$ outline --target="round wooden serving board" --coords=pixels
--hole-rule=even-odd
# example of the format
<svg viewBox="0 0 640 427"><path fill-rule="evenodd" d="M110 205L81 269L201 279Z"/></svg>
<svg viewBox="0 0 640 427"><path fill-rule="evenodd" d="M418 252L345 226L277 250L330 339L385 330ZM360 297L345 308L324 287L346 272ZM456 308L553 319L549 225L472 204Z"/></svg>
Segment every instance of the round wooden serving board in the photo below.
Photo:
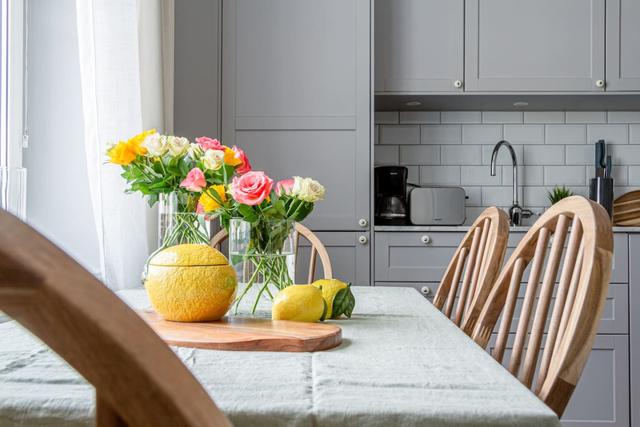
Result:
<svg viewBox="0 0 640 427"><path fill-rule="evenodd" d="M341 342L341 328L335 324L312 323L285 321L274 321L266 319L227 317L215 322L187 323L166 321L153 310L138 311L138 313L168 345L205 349L245 351L304 352L310 352L326 350L338 346Z"/></svg>

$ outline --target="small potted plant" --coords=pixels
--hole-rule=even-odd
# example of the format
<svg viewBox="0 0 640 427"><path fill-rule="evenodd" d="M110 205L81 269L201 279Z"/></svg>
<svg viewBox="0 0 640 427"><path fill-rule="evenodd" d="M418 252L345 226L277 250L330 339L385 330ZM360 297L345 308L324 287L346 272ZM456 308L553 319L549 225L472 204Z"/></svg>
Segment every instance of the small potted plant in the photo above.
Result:
<svg viewBox="0 0 640 427"><path fill-rule="evenodd" d="M563 199L574 195L572 191L568 188L563 185L561 186L555 186L552 191L547 191L547 197L551 204L551 206Z"/></svg>

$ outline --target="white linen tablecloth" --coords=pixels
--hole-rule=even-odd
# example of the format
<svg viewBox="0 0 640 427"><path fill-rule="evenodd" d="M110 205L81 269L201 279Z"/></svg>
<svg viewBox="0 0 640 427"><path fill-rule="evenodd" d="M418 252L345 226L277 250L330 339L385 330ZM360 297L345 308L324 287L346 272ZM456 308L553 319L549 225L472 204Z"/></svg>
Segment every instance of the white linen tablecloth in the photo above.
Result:
<svg viewBox="0 0 640 427"><path fill-rule="evenodd" d="M343 344L335 349L314 353L233 352L174 348L176 352L236 426L477 426L481 425L558 426L559 422L554 413L412 288L355 287L356 307L352 319L336 321L343 329ZM0 426L62 426L93 425L94 390L70 367L14 321L0 323ZM148 307L148 301L143 289L118 293L125 301L137 308Z"/></svg>

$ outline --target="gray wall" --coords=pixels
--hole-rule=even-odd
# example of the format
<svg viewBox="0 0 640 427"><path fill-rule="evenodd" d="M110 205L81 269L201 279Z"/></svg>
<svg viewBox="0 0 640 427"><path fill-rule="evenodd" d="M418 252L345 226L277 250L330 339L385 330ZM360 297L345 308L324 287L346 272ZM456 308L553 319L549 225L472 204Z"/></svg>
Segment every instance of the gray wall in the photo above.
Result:
<svg viewBox="0 0 640 427"><path fill-rule="evenodd" d="M539 213L549 204L546 198L547 191L557 185L567 185L577 194L588 196L588 179L594 176L594 152L593 143L602 138L606 140L613 158L613 172L616 196L640 186L640 112L569 111L520 112L468 111L432 111L428 112L376 112L375 164L401 164L409 167L409 181L425 185L462 185L470 198L467 202L467 222L471 221L486 207L492 205L508 207L512 199L511 162L505 149L501 152L497 177L490 177L489 166L492 148L502 138L509 140L514 146L520 166L521 203Z"/></svg>
<svg viewBox="0 0 640 427"><path fill-rule="evenodd" d="M28 191L27 212L28 222L43 233L94 273L99 273L98 245L90 198L83 141L83 128L78 48L75 21L76 17L74 0L29 0L28 15L28 110L29 148L24 151L24 163L28 171Z"/></svg>

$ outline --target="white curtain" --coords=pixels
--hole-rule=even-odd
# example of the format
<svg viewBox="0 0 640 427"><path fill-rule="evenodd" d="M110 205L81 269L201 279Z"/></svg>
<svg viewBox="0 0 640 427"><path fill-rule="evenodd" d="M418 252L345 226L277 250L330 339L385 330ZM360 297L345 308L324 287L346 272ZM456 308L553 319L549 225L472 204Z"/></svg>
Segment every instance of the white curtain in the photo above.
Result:
<svg viewBox="0 0 640 427"><path fill-rule="evenodd" d="M172 0L77 0L76 5L86 151L89 181L100 249L102 279L113 290L140 286L140 277L144 263L156 244L156 214L138 194L124 194L125 182L120 176L119 166L105 163L105 151L109 143L128 138L146 129L154 128L164 132L164 117L172 115L164 105L169 105L163 86L165 70L171 68L172 46L162 39L171 42L172 38L162 34L173 32L163 24L171 21ZM171 88L167 88L167 94L171 94Z"/></svg>

